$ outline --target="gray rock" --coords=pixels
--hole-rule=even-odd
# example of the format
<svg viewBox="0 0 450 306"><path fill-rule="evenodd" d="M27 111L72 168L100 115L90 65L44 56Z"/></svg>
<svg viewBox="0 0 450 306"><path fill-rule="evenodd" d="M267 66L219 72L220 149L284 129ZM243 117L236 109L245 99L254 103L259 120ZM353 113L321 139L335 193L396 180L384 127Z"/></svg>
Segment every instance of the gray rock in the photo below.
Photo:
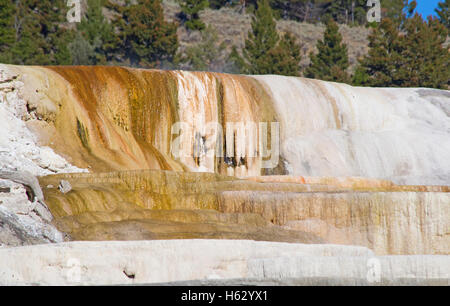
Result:
<svg viewBox="0 0 450 306"><path fill-rule="evenodd" d="M65 194L71 191L72 190L72 186L71 185L68 181L62 180L61 180L59 185L58 188L63 194Z"/></svg>
<svg viewBox="0 0 450 306"><path fill-rule="evenodd" d="M64 241L63 234L58 231L54 226L50 224L53 218L52 214L45 205L42 190L36 177L26 172L0 171L0 186L5 192L0 193L0 243L5 246L20 246Z"/></svg>
<svg viewBox="0 0 450 306"><path fill-rule="evenodd" d="M32 235L28 233L28 229L21 223L18 216L5 210L5 209L0 206L0 244L11 247L18 246L32 245L39 244L47 243L51 242L46 238L42 236L41 237Z"/></svg>
<svg viewBox="0 0 450 306"><path fill-rule="evenodd" d="M35 202L35 207L34 205L33 211L44 220L48 222L51 222L53 219L53 217L47 206L39 202Z"/></svg>
<svg viewBox="0 0 450 306"><path fill-rule="evenodd" d="M16 183L24 185L27 190L27 194L30 201L32 202L36 199L42 203L44 202L44 198L42 190L36 177L31 174L27 172L16 172L0 170L0 179L4 179L12 181Z"/></svg>

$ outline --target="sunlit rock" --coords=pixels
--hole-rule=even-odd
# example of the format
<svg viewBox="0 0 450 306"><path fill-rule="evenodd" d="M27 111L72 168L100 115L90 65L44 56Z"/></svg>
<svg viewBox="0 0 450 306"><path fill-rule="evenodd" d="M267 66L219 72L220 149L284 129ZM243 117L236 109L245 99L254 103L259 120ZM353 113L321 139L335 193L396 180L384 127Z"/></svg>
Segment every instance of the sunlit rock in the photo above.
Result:
<svg viewBox="0 0 450 306"><path fill-rule="evenodd" d="M225 282L234 278L257 283L261 281L295 284L308 284L319 278L349 284L371 284L367 277L367 262L375 255L381 266L383 284L404 284L415 278L417 284L439 284L448 279L450 241L450 93L444 90L418 89L357 88L342 84L293 77L231 75L216 73L132 69L121 67L33 67L0 65L0 171L27 172L39 178L44 198L37 207L26 196L23 182L0 189L6 204L0 203L0 218L4 227L0 237L8 246L63 241L141 240L137 242L97 242L58 245L56 256L51 247L0 249L0 267L8 267L3 284L68 283L63 277L65 254L74 250L80 260L88 260L86 284L145 283L212 280L220 276ZM232 259L239 263L219 272L207 265L196 273L179 267L173 275L166 275L164 260L182 258L181 253L203 254L202 249L211 253L203 260L214 267ZM103 264L98 256L99 249L133 254L138 262L149 247L154 253L155 263L143 263L146 269L160 269L153 277L132 265L127 255L120 255ZM43 266L19 266L20 258L27 258L31 253L43 265L55 263L63 268L38 276ZM213 251L204 246L195 249L199 241L178 239L222 239L213 243ZM344 250L372 250L356 259ZM323 247L339 249L329 258L324 259ZM318 251L306 257L301 251L307 244ZM11 186L23 191L11 202ZM114 266L110 272L97 273L104 264ZM273 253L261 258L265 247L270 247ZM48 209L52 216L37 220ZM285 250L299 247L298 255ZM14 273L23 278L11 280Z"/></svg>

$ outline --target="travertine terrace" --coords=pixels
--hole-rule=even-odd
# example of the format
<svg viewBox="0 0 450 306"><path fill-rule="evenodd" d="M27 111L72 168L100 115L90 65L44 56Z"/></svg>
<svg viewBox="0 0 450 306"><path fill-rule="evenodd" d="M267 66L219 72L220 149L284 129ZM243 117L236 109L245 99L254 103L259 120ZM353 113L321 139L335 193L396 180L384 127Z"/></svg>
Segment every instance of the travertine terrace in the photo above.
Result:
<svg viewBox="0 0 450 306"><path fill-rule="evenodd" d="M373 257L381 262L385 285L409 283L415 277L418 284L443 284L450 277L450 92L427 89L357 88L342 84L293 77L228 75L217 73L147 70L118 67L33 67L1 65L0 127L7 132L0 135L0 170L24 172L37 177L45 199L39 202L20 190L21 208L0 204L0 218L17 215L5 233L12 246L66 240L63 244L0 249L1 262L8 263L9 270L0 262L0 283L71 283L64 276L64 261L69 255L91 260L83 283L131 283L125 276L134 273L136 283L240 279L253 283L265 282L299 284L310 284L316 278L345 279L335 284L365 284L366 262ZM159 261L163 253L174 260L189 260L180 254L188 250L202 255L208 263L196 273L178 269L171 275ZM102 264L99 248L120 253L109 261L121 273L105 272L103 280L95 278ZM41 266L19 267L20 255L37 254ZM22 243L18 242L25 228L35 228L36 234ZM59 233L58 238L47 238L36 222L46 223L46 232ZM128 264L131 250L136 250L137 266L121 267ZM47 264L60 265L61 269L38 274ZM220 248L235 248L235 253L219 256ZM144 254L151 249L155 263L146 262ZM339 256L348 258L347 267L339 267ZM46 217L41 205L48 207L51 217ZM161 269L150 277L147 269ZM283 266L289 264L296 271L287 271ZM259 123L268 123L264 134ZM5 183L4 193L13 187ZM11 279L15 271L21 278ZM26 204L33 208L23 213ZM213 270L222 265L221 273Z"/></svg>

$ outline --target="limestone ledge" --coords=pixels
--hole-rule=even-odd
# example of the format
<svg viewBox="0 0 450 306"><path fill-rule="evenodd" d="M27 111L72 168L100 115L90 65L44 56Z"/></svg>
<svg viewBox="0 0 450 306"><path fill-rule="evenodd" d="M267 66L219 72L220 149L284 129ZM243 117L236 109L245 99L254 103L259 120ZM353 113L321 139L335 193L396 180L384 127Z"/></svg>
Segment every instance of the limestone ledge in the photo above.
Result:
<svg viewBox="0 0 450 306"><path fill-rule="evenodd" d="M207 173L191 173L153 170L144 170L89 174L63 174L39 178L46 202L55 218L55 223L60 230L69 234L76 240L137 240L166 239L247 239L251 240L305 243L324 243L365 246L371 249L378 255L450 255L450 193L447 186L400 186L379 182L369 184L362 179L348 179L327 178L311 180L309 184L291 182L292 178L286 177L286 181L268 177L261 178L264 182L244 180ZM62 179L68 181L73 189L64 195L56 187Z"/></svg>
<svg viewBox="0 0 450 306"><path fill-rule="evenodd" d="M90 242L75 242L14 248L0 248L0 285L79 285L154 284L180 282L194 283L253 284L310 284L381 285L385 284L394 285L416 284L425 285L448 285L450 277L450 256L376 256L367 248L352 246L292 244L231 240L170 240L166 241Z"/></svg>

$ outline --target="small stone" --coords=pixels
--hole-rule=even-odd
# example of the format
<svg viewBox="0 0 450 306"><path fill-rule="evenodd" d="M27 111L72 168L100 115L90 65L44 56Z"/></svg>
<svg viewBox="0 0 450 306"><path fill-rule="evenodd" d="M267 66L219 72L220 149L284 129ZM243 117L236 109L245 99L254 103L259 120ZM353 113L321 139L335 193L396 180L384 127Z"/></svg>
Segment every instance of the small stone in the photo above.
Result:
<svg viewBox="0 0 450 306"><path fill-rule="evenodd" d="M65 194L71 191L72 190L72 186L71 185L68 181L62 180L61 180L59 185L58 188L63 194Z"/></svg>

